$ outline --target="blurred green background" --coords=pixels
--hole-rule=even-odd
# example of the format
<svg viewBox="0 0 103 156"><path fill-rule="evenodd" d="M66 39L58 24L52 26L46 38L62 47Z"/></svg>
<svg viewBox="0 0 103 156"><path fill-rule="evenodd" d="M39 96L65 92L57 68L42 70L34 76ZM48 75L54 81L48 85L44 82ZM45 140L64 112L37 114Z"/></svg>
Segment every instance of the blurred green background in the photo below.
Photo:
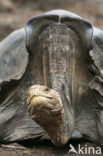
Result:
<svg viewBox="0 0 103 156"><path fill-rule="evenodd" d="M16 29L18 29L25 26L26 22L33 16L44 12L49 10L58 9L63 9L71 11L81 16L86 19L92 24L97 27L103 29L103 0L17 0L0 0L0 41L10 33Z"/></svg>

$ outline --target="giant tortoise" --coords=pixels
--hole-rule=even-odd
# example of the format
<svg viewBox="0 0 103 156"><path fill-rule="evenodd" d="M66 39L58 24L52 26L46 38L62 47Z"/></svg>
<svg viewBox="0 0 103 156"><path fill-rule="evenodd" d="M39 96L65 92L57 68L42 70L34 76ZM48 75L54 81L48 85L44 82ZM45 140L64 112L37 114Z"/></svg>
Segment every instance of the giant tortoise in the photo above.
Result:
<svg viewBox="0 0 103 156"><path fill-rule="evenodd" d="M92 26L88 21L73 13L62 10L54 10L34 17L28 21L25 27L12 33L0 43L0 142L2 143L23 141L32 139L35 143L44 139L50 139L55 146L64 146L70 139L85 138L96 143L103 145L103 31Z"/></svg>

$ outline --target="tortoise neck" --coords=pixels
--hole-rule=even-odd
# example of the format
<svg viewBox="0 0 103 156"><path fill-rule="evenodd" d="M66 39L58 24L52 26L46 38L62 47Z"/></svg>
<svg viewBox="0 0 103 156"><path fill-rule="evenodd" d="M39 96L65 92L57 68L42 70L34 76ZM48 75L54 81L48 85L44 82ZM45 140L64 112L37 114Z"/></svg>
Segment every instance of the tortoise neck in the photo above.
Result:
<svg viewBox="0 0 103 156"><path fill-rule="evenodd" d="M54 145L59 147L63 146L67 143L70 138L72 134L74 125L74 121L70 112L69 114L67 110L65 110L67 109L62 107L60 112L57 113L55 117L54 115L52 120L53 120L51 127L49 127L49 129L47 131ZM54 126L54 130L53 128Z"/></svg>

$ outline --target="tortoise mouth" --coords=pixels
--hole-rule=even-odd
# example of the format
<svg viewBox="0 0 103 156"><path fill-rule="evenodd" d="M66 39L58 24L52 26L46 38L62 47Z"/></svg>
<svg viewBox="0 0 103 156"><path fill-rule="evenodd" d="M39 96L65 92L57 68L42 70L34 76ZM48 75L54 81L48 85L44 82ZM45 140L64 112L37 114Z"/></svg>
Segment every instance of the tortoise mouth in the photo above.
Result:
<svg viewBox="0 0 103 156"><path fill-rule="evenodd" d="M35 95L30 98L28 98L27 103L28 107L30 104L35 106L36 105L41 104L50 100L51 99L53 98L51 97L40 95Z"/></svg>

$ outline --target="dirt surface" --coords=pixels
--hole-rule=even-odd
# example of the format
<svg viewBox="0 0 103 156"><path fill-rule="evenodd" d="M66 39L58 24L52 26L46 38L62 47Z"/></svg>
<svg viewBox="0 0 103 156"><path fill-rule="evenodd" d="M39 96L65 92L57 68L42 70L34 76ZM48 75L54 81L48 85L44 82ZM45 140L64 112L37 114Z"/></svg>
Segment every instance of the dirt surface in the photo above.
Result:
<svg viewBox="0 0 103 156"><path fill-rule="evenodd" d="M32 143L28 145L32 145L31 147L27 147L19 144L13 143L15 144L3 145L0 146L4 146L0 148L0 156L90 156L88 155L93 156L97 156L95 155L103 156L103 154L94 154L96 153L97 147L100 147L97 145L95 145L86 141L82 142L80 142L80 146L85 148L83 150L83 155L82 153L78 154L72 153L74 152L69 153L70 147L70 146L68 143L65 147L59 148L54 147L52 143L49 141L41 141L43 142L39 143L33 145ZM90 154L85 154L86 146L87 148L87 153L89 148L90 147L94 147L95 151L95 152L91 151ZM70 142L75 148L78 152L78 141L74 142Z"/></svg>
<svg viewBox="0 0 103 156"><path fill-rule="evenodd" d="M26 22L32 17L38 14L42 13L51 9L65 9L73 12L81 16L86 19L92 24L97 27L103 29L103 0L77 0L75 1L71 0L67 5L55 5L55 3L52 3L52 0L50 4L45 2L46 0L42 1L44 2L42 4L40 0L33 0L28 3L27 0L24 0L26 1L21 0L17 2L14 0L3 0L4 3L2 3L2 0L0 0L0 40L1 40L13 31L20 28L25 26ZM69 151L69 144L62 148L58 148L54 147L50 141L45 141L43 142L42 142L32 146L31 148L29 147L22 146L18 144L2 145L1 144L0 151L0 156L79 156L76 154L72 153L68 153ZM76 148L76 150L79 143L83 146L87 145L87 147L96 147L97 145L92 144L88 142L80 143L80 141L79 141L75 143ZM79 154L79 155L85 155L87 154ZM98 154L93 154L93 156L97 155ZM100 156L103 156L103 154L100 154ZM30 145L33 143L29 143Z"/></svg>

